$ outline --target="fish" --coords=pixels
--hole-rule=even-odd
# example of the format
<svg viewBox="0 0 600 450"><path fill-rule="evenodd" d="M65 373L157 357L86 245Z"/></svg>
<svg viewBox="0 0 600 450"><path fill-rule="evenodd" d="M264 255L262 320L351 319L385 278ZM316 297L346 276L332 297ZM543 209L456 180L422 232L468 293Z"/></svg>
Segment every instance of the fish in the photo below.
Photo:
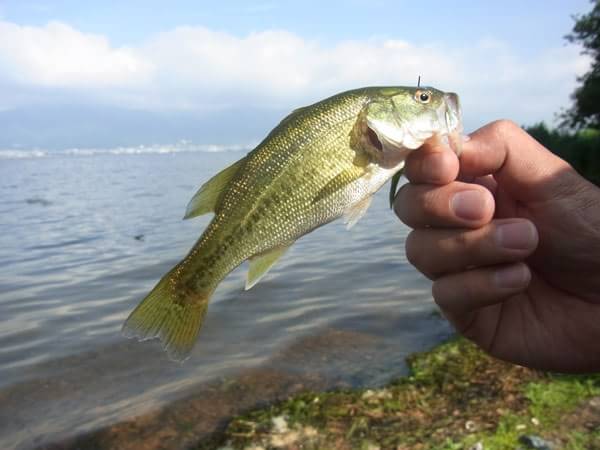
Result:
<svg viewBox="0 0 600 450"><path fill-rule="evenodd" d="M385 86L359 88L339 93L311 105L294 110L286 117L248 154L204 183L188 203L184 219L212 213L212 219L188 254L164 276L128 317L123 326L124 335L142 340L159 338L170 359L180 361L187 359L196 341L211 298L219 283L235 268L245 261L249 262L245 288L249 289L258 283L296 240L319 227L342 217L349 229L358 222L368 209L374 194L391 178L390 203L394 198L406 156L431 138L446 138L456 153L461 152L462 120L458 94L442 92L432 87Z"/></svg>

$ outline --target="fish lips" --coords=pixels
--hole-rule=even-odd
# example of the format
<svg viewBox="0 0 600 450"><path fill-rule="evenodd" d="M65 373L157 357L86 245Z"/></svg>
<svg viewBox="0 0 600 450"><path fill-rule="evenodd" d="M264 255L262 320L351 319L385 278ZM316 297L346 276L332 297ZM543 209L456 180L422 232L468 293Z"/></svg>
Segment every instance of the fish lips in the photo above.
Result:
<svg viewBox="0 0 600 450"><path fill-rule="evenodd" d="M448 142L453 151L459 156L462 151L462 135L463 131L462 118L462 114L458 95L454 93L444 93L444 105L440 108L442 111L438 110L438 116L440 123L444 123L446 128L446 135L448 139Z"/></svg>

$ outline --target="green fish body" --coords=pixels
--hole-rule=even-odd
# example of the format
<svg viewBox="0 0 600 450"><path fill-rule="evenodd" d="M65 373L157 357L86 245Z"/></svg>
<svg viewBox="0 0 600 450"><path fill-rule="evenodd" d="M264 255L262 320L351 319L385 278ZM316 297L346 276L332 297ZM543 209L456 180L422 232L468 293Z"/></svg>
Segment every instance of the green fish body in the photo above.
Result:
<svg viewBox="0 0 600 450"><path fill-rule="evenodd" d="M250 260L246 288L252 287L297 239L318 227L343 216L350 227L365 213L374 194L388 180L402 169L406 155L432 136L449 136L457 142L456 135L462 130L457 96L429 88L395 87L371 87L344 92L291 113L249 154L205 183L188 204L185 219L212 212L214 217L187 256L162 278L156 286L131 314L123 326L125 335L142 339L159 337L172 360L183 360L188 356L195 342L211 296L222 279L244 261Z"/></svg>

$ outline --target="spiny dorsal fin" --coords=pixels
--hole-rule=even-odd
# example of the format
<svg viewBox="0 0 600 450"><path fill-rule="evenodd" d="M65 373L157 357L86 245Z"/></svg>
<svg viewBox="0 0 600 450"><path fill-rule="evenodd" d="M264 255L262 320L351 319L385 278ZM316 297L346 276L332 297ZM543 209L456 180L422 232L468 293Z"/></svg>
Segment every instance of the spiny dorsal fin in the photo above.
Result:
<svg viewBox="0 0 600 450"><path fill-rule="evenodd" d="M229 182L237 172L245 158L243 158L215 175L210 180L203 184L190 201L187 206L184 219L188 219L214 211L217 201Z"/></svg>
<svg viewBox="0 0 600 450"><path fill-rule="evenodd" d="M367 211L370 205L372 200L372 196L368 196L363 199L357 203L349 207L344 213L343 219L346 224L346 228L349 229L353 227Z"/></svg>
<svg viewBox="0 0 600 450"><path fill-rule="evenodd" d="M397 172L393 176L391 180L391 184L390 188L389 199L390 208L393 208L393 204L396 196L398 184L403 172L403 168Z"/></svg>
<svg viewBox="0 0 600 450"><path fill-rule="evenodd" d="M308 109L308 107L300 107L293 110L286 116L281 120L279 125L281 125L288 121L294 117L299 113L304 110Z"/></svg>
<svg viewBox="0 0 600 450"><path fill-rule="evenodd" d="M254 256L249 259L249 269L247 275L245 290L249 290L251 288L263 278L269 270L287 250L290 246L279 246L275 248L263 253Z"/></svg>

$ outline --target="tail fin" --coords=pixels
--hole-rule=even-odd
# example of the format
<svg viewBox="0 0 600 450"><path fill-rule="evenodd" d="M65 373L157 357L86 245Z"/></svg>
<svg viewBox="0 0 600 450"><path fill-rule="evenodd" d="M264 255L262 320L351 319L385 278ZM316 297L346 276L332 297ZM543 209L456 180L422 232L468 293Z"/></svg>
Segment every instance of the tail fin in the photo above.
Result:
<svg viewBox="0 0 600 450"><path fill-rule="evenodd" d="M200 293L186 297L174 290L172 284L171 273L167 273L142 302L137 306L124 323L122 331L126 337L137 337L140 341L159 337L170 359L181 362L188 358L196 339L206 311L210 295Z"/></svg>

